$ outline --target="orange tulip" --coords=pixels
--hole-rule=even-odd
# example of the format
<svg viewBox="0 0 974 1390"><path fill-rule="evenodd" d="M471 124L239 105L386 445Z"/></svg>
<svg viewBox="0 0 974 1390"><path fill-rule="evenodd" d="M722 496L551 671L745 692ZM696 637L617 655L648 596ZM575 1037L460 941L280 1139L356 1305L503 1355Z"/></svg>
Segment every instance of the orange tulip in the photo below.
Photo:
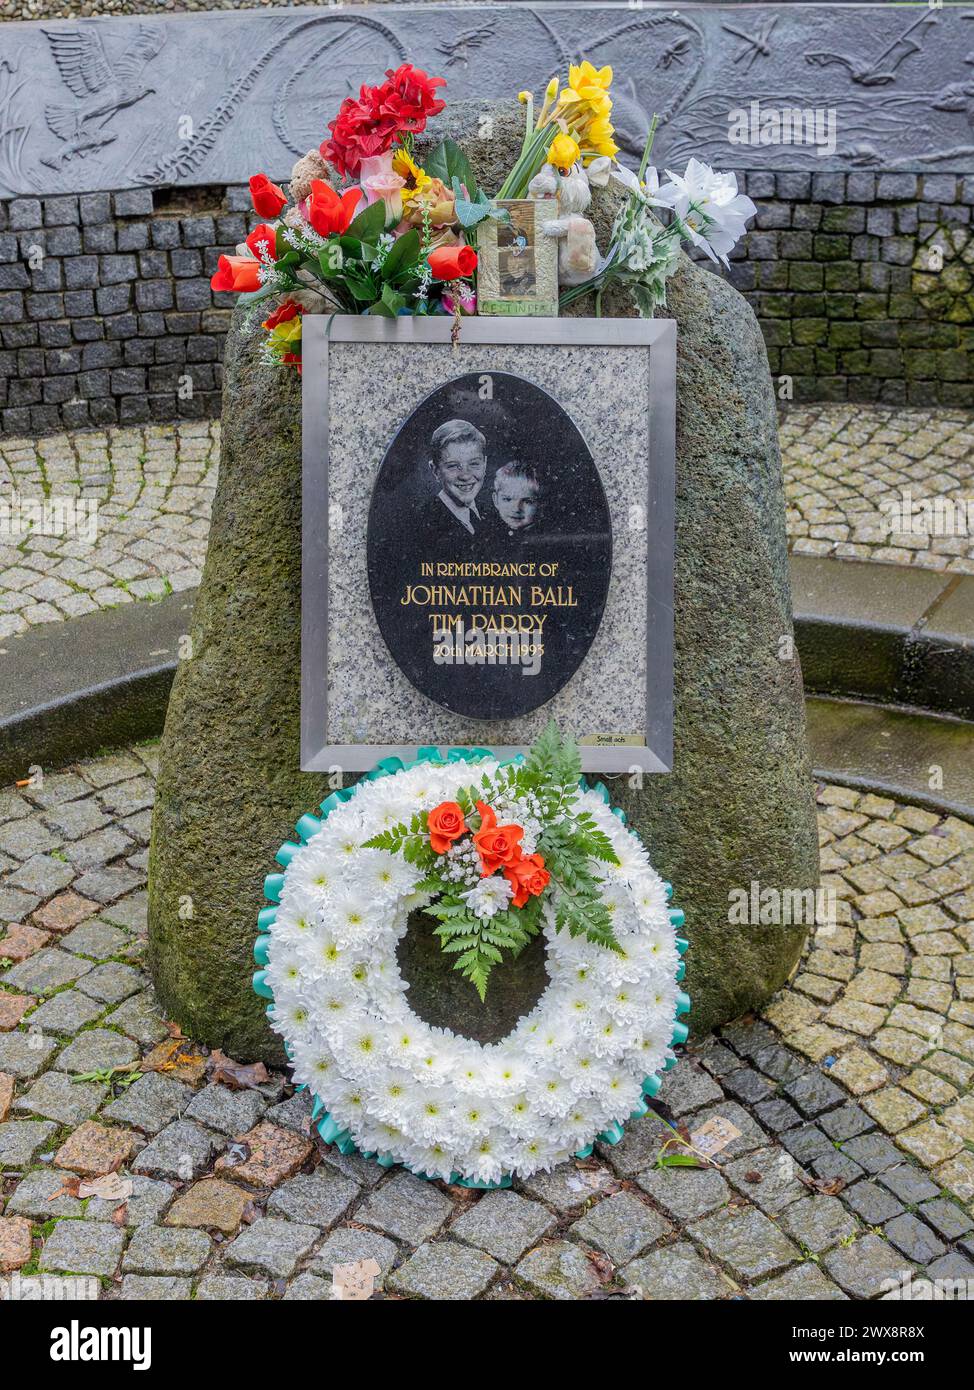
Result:
<svg viewBox="0 0 974 1390"><path fill-rule="evenodd" d="M218 271L211 278L211 288L217 292L253 292L261 287L259 261L248 256L226 256L220 255Z"/></svg>
<svg viewBox="0 0 974 1390"><path fill-rule="evenodd" d="M266 253L272 262L275 258L276 240L276 232L274 228L262 222L250 234L246 239L246 244L258 261L262 260L261 243L266 243Z"/></svg>
<svg viewBox="0 0 974 1390"><path fill-rule="evenodd" d="M360 187L352 187L340 195L327 183L321 180L313 180L307 202L307 219L315 232L324 237L345 232L355 216L356 208L363 196Z"/></svg>

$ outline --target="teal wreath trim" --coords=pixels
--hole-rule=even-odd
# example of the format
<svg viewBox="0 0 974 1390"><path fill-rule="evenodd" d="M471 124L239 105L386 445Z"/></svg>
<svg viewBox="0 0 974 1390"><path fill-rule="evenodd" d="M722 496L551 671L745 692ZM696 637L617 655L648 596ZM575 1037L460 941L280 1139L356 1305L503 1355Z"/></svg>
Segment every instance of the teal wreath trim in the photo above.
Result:
<svg viewBox="0 0 974 1390"><path fill-rule="evenodd" d="M285 841L275 855L276 862L285 870L296 852L319 830L326 817L352 798L361 784L405 771L424 763L443 765L462 761L477 762L495 756L486 748L451 748L444 756L436 746L419 746L416 759L404 763L398 756L382 759L355 785L332 792L320 805L321 816L303 815L294 826L299 842ZM252 986L257 996L270 1001L265 1008L269 1016L273 1005L274 993L266 978L271 935L284 882L284 873L267 874L262 890L269 905L260 910L257 917L258 933L252 953L259 968L253 975ZM347 1130L341 1130L317 1096L312 1097L312 1123L325 1144L332 1144L344 1155L355 1153L384 1167L398 1166L392 1156L360 1151ZM686 1044L690 1028L683 1020L692 1008L689 993L678 992L670 1046ZM653 1099L661 1090L662 1078L658 1073L644 1078L642 1100L628 1118L637 1120L649 1113L647 1098ZM616 1122L573 1156L580 1160L592 1155L596 1141L615 1146L624 1138L624 1126ZM493 1183L451 1175L450 1183L472 1189L494 1190L511 1187L512 1177L508 1173ZM600 781L591 787L583 776L579 786L598 795L624 825L628 822L623 809L611 806L609 789ZM681 958L676 974L677 983L683 981L687 969L684 957L689 945L688 938L676 936L676 946ZM685 925L684 910L671 906L668 911L671 925L677 930ZM675 1058L663 1063L663 1073L675 1067ZM668 901L672 896L672 883L664 883ZM523 754L506 762L523 763ZM431 1181L427 1174L415 1175Z"/></svg>

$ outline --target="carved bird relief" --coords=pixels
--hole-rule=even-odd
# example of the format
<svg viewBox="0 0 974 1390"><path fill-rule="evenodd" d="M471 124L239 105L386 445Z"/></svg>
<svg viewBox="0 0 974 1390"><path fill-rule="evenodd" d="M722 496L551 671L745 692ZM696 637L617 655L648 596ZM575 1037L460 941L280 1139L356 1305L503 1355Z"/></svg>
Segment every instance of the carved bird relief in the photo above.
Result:
<svg viewBox="0 0 974 1390"><path fill-rule="evenodd" d="M133 41L112 63L107 56L98 26L90 25L81 28L44 31L61 78L77 100L74 104L50 104L45 109L45 119L52 133L65 142L65 148L40 162L56 170L75 157L83 157L91 151L112 142L117 136L105 132L105 127L116 113L135 104L156 90L143 82L144 69L163 47L165 35L159 26L140 25Z"/></svg>

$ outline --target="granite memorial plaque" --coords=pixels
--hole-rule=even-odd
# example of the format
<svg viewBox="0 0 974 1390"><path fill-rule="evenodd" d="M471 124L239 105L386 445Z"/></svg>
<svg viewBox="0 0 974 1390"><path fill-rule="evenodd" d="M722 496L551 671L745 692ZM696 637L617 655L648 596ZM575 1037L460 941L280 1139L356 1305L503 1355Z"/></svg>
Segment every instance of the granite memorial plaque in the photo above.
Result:
<svg viewBox="0 0 974 1390"><path fill-rule="evenodd" d="M487 746L510 755L525 748L551 717L578 739L586 771L669 770L672 733L672 594L675 325L669 321L466 318L457 347L452 347L449 319L304 316L303 391L302 768L360 770L389 755L414 756L417 745Z"/></svg>

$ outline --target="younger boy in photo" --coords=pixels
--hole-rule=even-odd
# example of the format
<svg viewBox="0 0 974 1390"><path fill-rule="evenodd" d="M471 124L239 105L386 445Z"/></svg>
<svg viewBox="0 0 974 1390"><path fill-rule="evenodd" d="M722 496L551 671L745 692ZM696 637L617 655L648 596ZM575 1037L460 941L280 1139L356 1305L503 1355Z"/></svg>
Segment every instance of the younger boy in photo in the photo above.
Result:
<svg viewBox="0 0 974 1390"><path fill-rule="evenodd" d="M540 502L540 484L534 466L517 461L511 461L499 468L494 476L492 499L499 521L501 532L509 539L525 539L535 526Z"/></svg>

